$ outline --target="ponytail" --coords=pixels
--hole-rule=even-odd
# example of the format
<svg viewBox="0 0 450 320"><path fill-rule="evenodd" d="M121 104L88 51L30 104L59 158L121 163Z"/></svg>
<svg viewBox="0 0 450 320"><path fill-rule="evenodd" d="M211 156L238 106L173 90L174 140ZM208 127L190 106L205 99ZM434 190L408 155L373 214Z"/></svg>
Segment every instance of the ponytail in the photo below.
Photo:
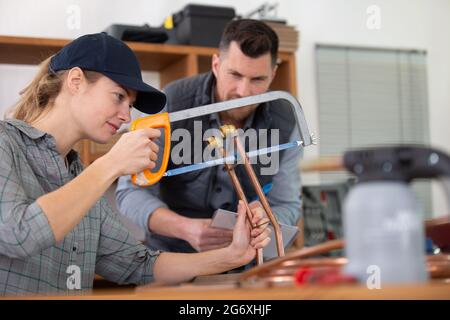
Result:
<svg viewBox="0 0 450 320"><path fill-rule="evenodd" d="M68 70L62 70L54 73L49 71L49 68L51 57L49 57L40 64L38 72L34 78L28 86L20 92L21 97L17 103L12 108L10 112L12 118L24 121L28 123L32 123L42 115L47 112L53 107L55 99L61 91L64 80L64 75ZM93 71L83 70L83 73L88 83L93 83L100 79L101 74Z"/></svg>
<svg viewBox="0 0 450 320"><path fill-rule="evenodd" d="M48 73L51 57L49 57L40 64L38 72L34 78L28 86L20 92L21 97L17 103L13 106L12 113L12 117L30 123L34 121L45 112L49 110L53 104L54 101L61 89L63 81L62 77L59 77L66 71L61 71L57 73Z"/></svg>

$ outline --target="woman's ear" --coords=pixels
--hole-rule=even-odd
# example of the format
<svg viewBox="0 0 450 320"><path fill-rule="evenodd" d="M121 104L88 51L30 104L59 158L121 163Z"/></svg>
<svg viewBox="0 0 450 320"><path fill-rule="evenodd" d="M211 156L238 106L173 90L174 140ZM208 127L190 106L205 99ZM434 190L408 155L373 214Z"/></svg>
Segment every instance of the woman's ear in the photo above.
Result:
<svg viewBox="0 0 450 320"><path fill-rule="evenodd" d="M68 88L71 93L73 94L77 93L85 82L85 78L82 70L78 67L73 67L75 68L70 69L67 75L66 82Z"/></svg>

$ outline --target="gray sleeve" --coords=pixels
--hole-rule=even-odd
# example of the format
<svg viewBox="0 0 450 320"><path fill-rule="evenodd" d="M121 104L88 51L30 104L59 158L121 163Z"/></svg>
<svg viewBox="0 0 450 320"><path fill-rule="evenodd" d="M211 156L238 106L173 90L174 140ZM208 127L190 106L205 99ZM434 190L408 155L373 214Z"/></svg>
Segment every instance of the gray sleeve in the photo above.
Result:
<svg viewBox="0 0 450 320"><path fill-rule="evenodd" d="M0 254L12 258L25 259L43 250L52 246L55 242L54 234L49 224L47 217L35 199L31 199L25 191L22 184L26 181L26 177L22 178L19 174L17 164L13 159L14 150L8 141L4 138L0 137L0 152L1 156L0 165ZM33 186L33 181L31 181L27 188L37 188L36 194L40 193L40 185Z"/></svg>
<svg viewBox="0 0 450 320"><path fill-rule="evenodd" d="M302 213L301 204L301 186L300 173L298 167L301 158L303 154L303 149L293 148L285 151L284 155L281 160L278 173L274 176L272 189L268 194L267 198L279 222L288 225L296 225L300 218ZM290 141L301 140L296 129L291 136Z"/></svg>
<svg viewBox="0 0 450 320"><path fill-rule="evenodd" d="M168 207L164 202L160 200L159 191L159 183L144 188L134 185L131 181L131 176L124 176L119 178L119 179L116 191L116 197L117 203L120 213L130 219L133 223L137 225L147 232L148 232L148 221L151 214L158 208L166 208Z"/></svg>
<svg viewBox="0 0 450 320"><path fill-rule="evenodd" d="M130 233L121 222L108 204L106 200L101 199L98 205L101 206L101 224L100 237L98 247L95 272L110 281L120 284L144 284L153 281L154 277L153 272L153 266L161 251L152 251L132 237Z"/></svg>

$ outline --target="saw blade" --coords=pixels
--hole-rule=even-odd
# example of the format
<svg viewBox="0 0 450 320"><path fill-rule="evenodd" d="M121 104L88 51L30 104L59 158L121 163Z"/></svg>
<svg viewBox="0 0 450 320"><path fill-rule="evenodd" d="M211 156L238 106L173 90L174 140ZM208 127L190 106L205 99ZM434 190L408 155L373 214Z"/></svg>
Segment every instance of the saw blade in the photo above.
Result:
<svg viewBox="0 0 450 320"><path fill-rule="evenodd" d="M194 171L200 170L211 167L226 164L235 164L239 163L242 159L237 155L230 155L232 156L224 157L208 161L194 164L179 168L169 170L165 172L164 176L168 177L182 174ZM301 141L294 141L274 146L260 149L248 152L247 155L249 159L252 158L274 152L279 152L284 150L301 146L304 143Z"/></svg>

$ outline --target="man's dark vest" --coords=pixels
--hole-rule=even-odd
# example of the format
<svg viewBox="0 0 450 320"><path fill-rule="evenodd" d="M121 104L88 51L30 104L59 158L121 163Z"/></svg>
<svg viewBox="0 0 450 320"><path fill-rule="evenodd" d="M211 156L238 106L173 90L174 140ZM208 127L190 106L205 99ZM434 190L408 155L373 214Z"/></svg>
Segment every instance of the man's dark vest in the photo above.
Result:
<svg viewBox="0 0 450 320"><path fill-rule="evenodd" d="M203 218L210 218L217 208L212 208L208 203L209 194L212 190L217 166L176 176L163 178L160 182L160 190L162 199L171 209L180 214L188 217ZM194 77L180 80L169 85L165 90L168 97L168 112L173 112L211 103L211 92L215 79L211 72ZM286 101L275 101L259 106L256 111L252 128L257 129L267 129L269 136L267 140L268 147L271 142L270 135L271 129L279 129L280 144L288 142L295 124L292 111ZM175 122L172 126L172 130L179 128L185 128L191 132L191 137L194 137L194 120L201 121L203 131L211 128L209 115L193 119ZM235 168L237 175L249 200L256 196L255 192L242 164ZM252 164L262 186L272 181L273 175L261 175L260 164ZM190 184L195 181L196 186L201 184L203 190L190 190ZM234 201L230 201L230 207L221 209L236 209L238 199L235 197ZM170 160L168 170L186 165L175 165ZM202 151L207 146L204 141ZM283 152L280 153L280 162L283 156ZM193 164L195 154L191 156ZM192 142L192 150L194 150Z"/></svg>

